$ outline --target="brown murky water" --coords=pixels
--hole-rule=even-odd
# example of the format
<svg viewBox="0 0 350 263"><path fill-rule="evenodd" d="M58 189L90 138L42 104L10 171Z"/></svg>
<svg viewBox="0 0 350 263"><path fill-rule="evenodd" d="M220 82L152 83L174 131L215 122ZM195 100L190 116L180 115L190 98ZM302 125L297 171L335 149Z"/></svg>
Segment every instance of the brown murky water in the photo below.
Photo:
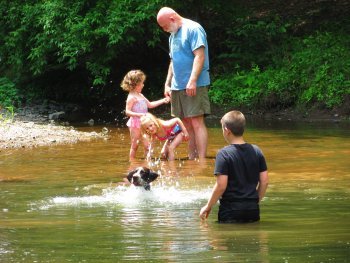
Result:
<svg viewBox="0 0 350 263"><path fill-rule="evenodd" d="M214 183L213 168L216 151L225 145L220 129L217 124L210 125L208 158L205 163L187 160L185 144L177 152L178 160L172 163L155 160L152 165L162 176L154 183L150 192L119 184L130 167L143 164L140 150L140 160L132 164L128 163L129 136L126 128L109 127L111 139L106 141L96 141L71 145L48 147L0 152L0 262L120 262L124 261L147 262L348 262L350 257L350 125L322 124L271 123L250 122L246 134L246 141L260 145L269 164L270 186L261 207L261 221L253 224L229 225L217 224L217 206L205 224L198 219L199 210L209 196ZM80 129L100 131L102 127Z"/></svg>

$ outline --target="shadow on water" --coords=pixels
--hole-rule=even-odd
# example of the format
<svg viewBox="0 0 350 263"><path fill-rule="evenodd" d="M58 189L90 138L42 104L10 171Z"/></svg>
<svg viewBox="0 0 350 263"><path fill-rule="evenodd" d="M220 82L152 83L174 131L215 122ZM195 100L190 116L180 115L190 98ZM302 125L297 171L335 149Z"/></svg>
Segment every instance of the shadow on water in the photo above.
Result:
<svg viewBox="0 0 350 263"><path fill-rule="evenodd" d="M205 162L191 161L186 158L186 145L182 144L177 151L177 160L173 162L161 161L156 154L151 163L145 162L139 150L137 162L128 163L129 136L127 128L109 127L110 139L59 146L0 152L0 262L121 262L125 261L146 262L348 262L350 247L350 134L348 126L325 123L304 123L257 121L249 120L245 140L259 145L267 159L270 177L270 185L266 196L261 205L261 221L253 224L217 224L217 205L207 221L201 222L198 216L199 210L209 197L215 180L213 173L216 151L225 145L218 119L214 120L209 129L208 157ZM142 165L148 165L161 176L152 183L151 191L122 183L129 170ZM82 130L101 130L102 127L78 127ZM155 146L155 152L160 152L161 144Z"/></svg>

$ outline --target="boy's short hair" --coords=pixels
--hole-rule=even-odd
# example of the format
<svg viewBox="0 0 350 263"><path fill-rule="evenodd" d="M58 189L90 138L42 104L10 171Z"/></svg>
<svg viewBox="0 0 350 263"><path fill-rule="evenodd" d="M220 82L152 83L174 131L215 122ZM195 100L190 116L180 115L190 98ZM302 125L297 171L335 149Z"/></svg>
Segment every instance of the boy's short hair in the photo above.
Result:
<svg viewBox="0 0 350 263"><path fill-rule="evenodd" d="M221 124L228 129L236 136L242 136L244 132L246 123L245 116L239 111L235 111L235 110L227 113L223 116L221 120Z"/></svg>

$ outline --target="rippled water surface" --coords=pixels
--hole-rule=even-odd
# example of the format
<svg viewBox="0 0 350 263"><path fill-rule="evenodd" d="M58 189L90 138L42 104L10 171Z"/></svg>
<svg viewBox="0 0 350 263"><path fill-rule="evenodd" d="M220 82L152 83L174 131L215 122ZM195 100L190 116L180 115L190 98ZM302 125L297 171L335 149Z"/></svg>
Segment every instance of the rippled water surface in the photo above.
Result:
<svg viewBox="0 0 350 263"><path fill-rule="evenodd" d="M267 159L270 178L270 186L261 205L261 221L253 224L217 224L217 207L206 222L201 222L198 216L199 210L206 202L215 181L213 174L215 155L218 149L225 145L220 128L215 124L209 124L209 146L208 159L204 162L186 160L186 149L184 144L177 151L178 160L171 163L156 159L149 165L161 175L153 184L150 191L122 184L123 179L129 169L145 163L139 150L139 161L128 163L129 135L126 128L109 127L111 139L68 145L4 151L0 152L0 262L121 262L125 261L146 262L350 262L350 126L330 123L312 124L249 122L245 140L259 145ZM100 131L103 127L83 128L78 129Z"/></svg>

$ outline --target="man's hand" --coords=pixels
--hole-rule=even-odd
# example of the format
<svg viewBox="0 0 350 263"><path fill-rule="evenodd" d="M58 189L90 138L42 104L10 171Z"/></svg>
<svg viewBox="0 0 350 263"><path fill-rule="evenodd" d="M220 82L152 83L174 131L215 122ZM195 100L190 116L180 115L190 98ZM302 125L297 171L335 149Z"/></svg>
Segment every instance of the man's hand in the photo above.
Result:
<svg viewBox="0 0 350 263"><path fill-rule="evenodd" d="M164 90L164 96L167 98L171 98L171 87L167 85L165 85Z"/></svg>
<svg viewBox="0 0 350 263"><path fill-rule="evenodd" d="M189 96L196 96L196 81L189 81L186 87L186 94Z"/></svg>

